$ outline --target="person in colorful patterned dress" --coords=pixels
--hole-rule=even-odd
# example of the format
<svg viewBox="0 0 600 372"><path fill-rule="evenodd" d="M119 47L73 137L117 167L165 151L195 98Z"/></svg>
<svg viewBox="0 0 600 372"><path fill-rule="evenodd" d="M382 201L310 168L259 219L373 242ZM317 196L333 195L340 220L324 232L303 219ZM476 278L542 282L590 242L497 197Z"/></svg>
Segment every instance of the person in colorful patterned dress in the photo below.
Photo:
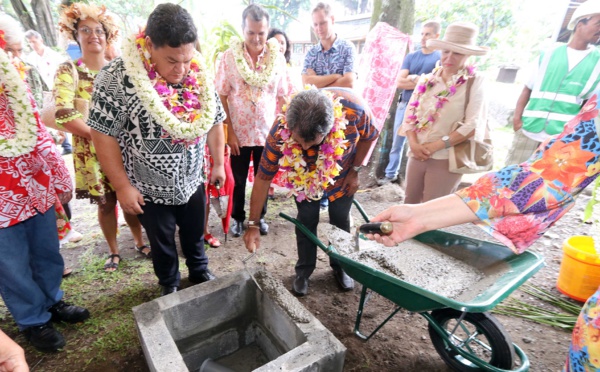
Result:
<svg viewBox="0 0 600 372"><path fill-rule="evenodd" d="M392 246L425 231L471 222L480 227L518 254L523 252L547 231L551 226L574 206L576 197L600 175L600 120L596 106L596 96L593 96L576 117L567 123L562 134L546 139L526 162L507 166L499 171L486 174L470 186L450 195L417 205L402 205L391 207L373 218L373 222L389 221L393 223L393 233L388 236L370 236L386 246ZM566 371L589 372L600 370L600 289L587 300L574 328L569 354L565 367Z"/></svg>
<svg viewBox="0 0 600 372"><path fill-rule="evenodd" d="M281 107L288 92L284 57L279 52L279 43L273 39L266 41L269 30L269 15L261 5L251 4L242 12L242 25L244 40L233 39L230 47L223 55L216 74L216 88L227 114L227 142L231 151L231 166L235 182L233 197L232 222L231 231L234 237L239 237L243 231L245 216L245 189L251 158L254 163L254 175L258 170L257 164L261 156L269 129L274 120L277 106ZM266 200L260 218L260 233L266 236L269 227L264 218L267 211Z"/></svg>
<svg viewBox="0 0 600 372"><path fill-rule="evenodd" d="M16 34L20 27L15 19L3 18L0 24L0 186L0 267L0 293L4 302L25 338L40 351L47 352L57 351L66 345L63 335L53 327L52 321L81 322L90 317L87 309L65 303L62 299L64 294L60 287L64 266L64 262L60 254L54 205L58 202L68 202L72 196L72 187L69 173L52 139L41 122L33 96L26 82L26 68L23 62L6 52L7 42L4 37Z"/></svg>
<svg viewBox="0 0 600 372"><path fill-rule="evenodd" d="M65 38L75 40L81 47L82 57L73 63L67 62L60 65L56 75L54 90L56 105L56 124L63 127L73 134L74 158L76 199L89 199L91 203L98 204L98 220L110 251L109 257L105 264L105 271L111 272L117 269L121 259L117 238L116 194L112 185L98 162L96 148L91 139L91 129L85 121L87 114L88 106L79 109L75 107L75 101L89 103L92 96L94 80L100 69L106 65L104 54L106 45L114 42L118 34L118 30L111 16L107 14L104 6L87 5L82 3L75 3L63 10L59 24L60 29ZM150 247L144 244L141 224L136 216L125 213L124 217L132 233L135 243L135 249L146 257L150 257Z"/></svg>
<svg viewBox="0 0 600 372"><path fill-rule="evenodd" d="M115 188L118 199L125 213L136 215L144 226L151 245L154 270L162 289L160 294L165 295L178 291L180 281L179 262L175 235L178 228L181 251L186 259L190 283L201 283L216 279L208 267L209 261L204 248L203 236L206 202L204 164L204 148L207 143L213 160L210 182L224 184L224 133L222 125L225 113L206 69L203 56L195 49L197 30L189 13L178 5L167 3L158 5L150 15L145 30L124 41L123 57L116 57L96 78L89 123L94 144L103 149L98 155L101 164Z"/></svg>
<svg viewBox="0 0 600 372"><path fill-rule="evenodd" d="M326 191L329 202L330 223L346 231L350 231L350 210L354 194L358 188L358 173L371 145L377 138L379 133L372 123L370 111L364 100L347 88L330 88L319 90L313 88L299 93L293 97L285 113L277 119L270 131L252 192L248 228L244 236L245 247L251 252L259 248L261 236L257 233L261 207L267 197L269 185L279 169L283 170L282 179L286 181L286 186L296 198L299 221L315 234L319 223L320 201ZM308 293L308 281L316 266L317 248L305 235L296 230L298 258L295 268L296 276L291 290L299 297ZM343 271L336 259L329 259L335 278L342 290L349 291L354 287L353 280Z"/></svg>

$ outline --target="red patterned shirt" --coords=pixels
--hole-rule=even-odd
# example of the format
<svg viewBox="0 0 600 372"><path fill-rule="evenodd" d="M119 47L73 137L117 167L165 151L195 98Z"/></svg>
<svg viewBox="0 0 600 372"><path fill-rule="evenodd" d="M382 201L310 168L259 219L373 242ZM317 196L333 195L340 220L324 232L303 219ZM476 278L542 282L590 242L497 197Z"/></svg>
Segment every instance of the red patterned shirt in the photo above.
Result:
<svg viewBox="0 0 600 372"><path fill-rule="evenodd" d="M35 112L38 128L38 136L37 143L32 152L16 157L0 157L0 228L6 228L28 219L39 213L44 213L52 207L57 200L56 192L72 192L72 183L69 173L50 135L41 123L36 108ZM15 131L14 115L8 104L6 94L0 94L0 136L6 137L14 135ZM33 102L31 95L29 99Z"/></svg>

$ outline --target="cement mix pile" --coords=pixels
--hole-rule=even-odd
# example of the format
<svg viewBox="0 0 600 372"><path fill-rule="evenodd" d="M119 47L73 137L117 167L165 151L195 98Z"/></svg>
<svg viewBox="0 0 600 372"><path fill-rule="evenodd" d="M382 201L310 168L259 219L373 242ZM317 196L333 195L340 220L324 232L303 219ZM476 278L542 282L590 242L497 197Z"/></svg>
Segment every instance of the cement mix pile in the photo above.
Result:
<svg viewBox="0 0 600 372"><path fill-rule="evenodd" d="M318 234L321 241L334 247L338 253L362 264L431 292L453 299L462 300L471 299L486 289L500 276L509 269L508 265L502 262L496 263L485 273L468 263L468 259L464 261L455 258L427 245L411 239L401 243L395 247L386 247L374 241L359 239L359 250L356 249L355 235L347 232L328 224L320 224Z"/></svg>

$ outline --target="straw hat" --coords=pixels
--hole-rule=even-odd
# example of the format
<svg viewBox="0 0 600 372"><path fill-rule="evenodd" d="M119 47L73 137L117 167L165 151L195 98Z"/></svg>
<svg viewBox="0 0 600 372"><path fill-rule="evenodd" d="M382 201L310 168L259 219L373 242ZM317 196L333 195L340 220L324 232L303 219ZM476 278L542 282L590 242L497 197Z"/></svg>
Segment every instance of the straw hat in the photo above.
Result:
<svg viewBox="0 0 600 372"><path fill-rule="evenodd" d="M578 6L574 12L572 17L567 27L569 30L573 30L578 21L584 18L588 18L600 14L600 0L589 0L584 3Z"/></svg>
<svg viewBox="0 0 600 372"><path fill-rule="evenodd" d="M443 39L431 39L427 41L427 48L436 49L448 50L456 53L479 56L484 55L489 51L489 48L475 45L478 34L478 28L472 23L457 22L448 25Z"/></svg>

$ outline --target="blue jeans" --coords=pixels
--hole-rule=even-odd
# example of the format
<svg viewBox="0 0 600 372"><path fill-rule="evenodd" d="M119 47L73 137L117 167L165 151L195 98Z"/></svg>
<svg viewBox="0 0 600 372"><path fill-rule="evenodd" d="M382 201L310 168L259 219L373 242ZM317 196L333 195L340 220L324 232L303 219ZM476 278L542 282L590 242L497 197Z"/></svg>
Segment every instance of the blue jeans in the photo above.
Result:
<svg viewBox="0 0 600 372"><path fill-rule="evenodd" d="M398 174L399 169L404 146L406 139L406 137L397 134L402 124L407 103L408 102L400 102L397 106L395 118L394 123L393 136L393 140L389 155L389 161L387 166L385 170L385 174L386 178L395 178Z"/></svg>
<svg viewBox="0 0 600 372"><path fill-rule="evenodd" d="M40 213L24 221L6 228L0 228L0 294L18 326L20 330L33 326L41 325L49 321L52 315L46 310L59 301L63 295L60 287L64 265L63 259L59 252L59 244L56 224L55 209L53 207L44 213Z"/></svg>

